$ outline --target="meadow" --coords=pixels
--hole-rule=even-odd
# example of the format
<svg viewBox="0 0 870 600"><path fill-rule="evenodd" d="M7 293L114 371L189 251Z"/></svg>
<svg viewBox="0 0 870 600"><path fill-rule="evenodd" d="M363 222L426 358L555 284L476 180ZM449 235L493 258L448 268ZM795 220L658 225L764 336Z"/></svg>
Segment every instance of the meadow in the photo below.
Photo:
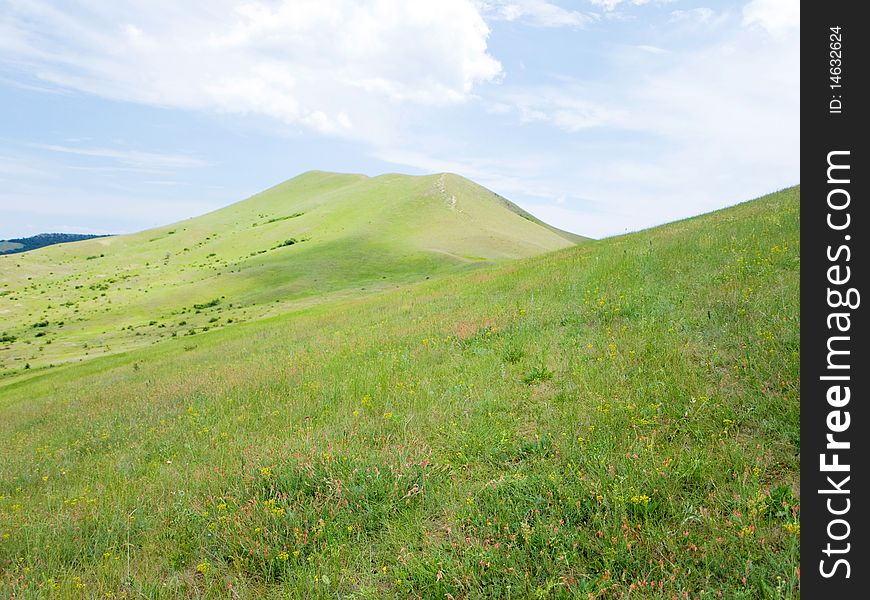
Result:
<svg viewBox="0 0 870 600"><path fill-rule="evenodd" d="M470 247L443 268L409 269L408 277L365 293L334 293L304 302L289 293L278 303L256 286L233 288L220 303L190 311L198 326L194 335L168 335L84 361L73 349L25 371L20 365L30 354L5 355L9 373L0 383L0 590L5 597L134 598L796 598L800 597L799 364L799 188L791 188L735 207L629 235L584 243L525 258L493 254L482 262ZM208 317L231 302L243 304L251 317L204 332ZM207 288L182 300L185 307L220 297ZM16 317L16 337L44 313ZM266 300L279 308L254 313ZM290 235L282 229L263 247Z"/></svg>

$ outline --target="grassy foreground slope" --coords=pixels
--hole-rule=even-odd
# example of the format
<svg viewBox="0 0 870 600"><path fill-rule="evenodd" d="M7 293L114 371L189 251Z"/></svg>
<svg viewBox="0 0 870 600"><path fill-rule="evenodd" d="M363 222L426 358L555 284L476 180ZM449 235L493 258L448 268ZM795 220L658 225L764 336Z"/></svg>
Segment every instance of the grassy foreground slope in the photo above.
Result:
<svg viewBox="0 0 870 600"><path fill-rule="evenodd" d="M446 276L367 297L335 300L297 312L56 369L0 387L0 594L18 597L363 598L794 598L799 596L799 188L794 188L709 215L471 273Z"/></svg>
<svg viewBox="0 0 870 600"><path fill-rule="evenodd" d="M32 369L152 344L174 336L187 335L287 311L335 295L352 295L393 287L441 273L571 246L582 238L544 225L501 197L464 178L450 174L425 176L385 175L372 177L311 171L222 210L146 232L55 246L21 255L0 256L0 374L19 375L27 364Z"/></svg>

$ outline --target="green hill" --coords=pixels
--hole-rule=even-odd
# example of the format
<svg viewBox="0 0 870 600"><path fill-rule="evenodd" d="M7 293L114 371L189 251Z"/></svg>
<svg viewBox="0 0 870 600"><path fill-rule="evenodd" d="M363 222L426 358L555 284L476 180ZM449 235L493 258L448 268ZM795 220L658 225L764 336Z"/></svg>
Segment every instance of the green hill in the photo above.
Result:
<svg viewBox="0 0 870 600"><path fill-rule="evenodd" d="M73 242L102 237L105 235L89 234L55 233L42 233L36 235L24 238L17 238L5 240L0 240L0 254L11 254L25 252L56 244Z"/></svg>
<svg viewBox="0 0 870 600"><path fill-rule="evenodd" d="M800 189L792 188L733 208L645 231L465 272L449 272L373 294L336 294L282 314L8 380L0 389L0 591L13 597L286 598L799 598ZM251 201L263 203L253 223L234 216L244 203L173 229L111 240L103 258L122 266L125 249L155 244L157 269L185 255L169 239L182 235L202 265L211 251L223 259L221 283L240 260L244 275L271 275L273 252L313 249L319 238L361 240L342 215L318 229L302 220L330 204L298 200L287 217L279 188ZM364 242L403 248L426 265L477 263L461 255L504 256L510 247L474 240L474 250L442 226L423 243L408 232L400 206L386 205ZM245 259L232 254L233 241L219 226L260 232L248 248L268 248L284 237L311 235L311 241ZM348 176L309 175L324 195L366 181ZM193 279L186 305L214 297L214 289ZM204 318L236 298L228 293L226 301L172 318ZM62 247L35 253L45 260L81 257ZM275 292L239 283L233 294L250 298ZM190 266L175 281L203 272Z"/></svg>
<svg viewBox="0 0 870 600"><path fill-rule="evenodd" d="M497 195L461 177L449 174L418 177L390 175L371 177L311 171L236 204L197 218L131 235L116 236L57 246L22 255L0 257L0 373L19 373L26 364L33 368L134 348L166 339L292 310L331 296L351 296L393 287L440 274L567 247L585 239L547 226Z"/></svg>

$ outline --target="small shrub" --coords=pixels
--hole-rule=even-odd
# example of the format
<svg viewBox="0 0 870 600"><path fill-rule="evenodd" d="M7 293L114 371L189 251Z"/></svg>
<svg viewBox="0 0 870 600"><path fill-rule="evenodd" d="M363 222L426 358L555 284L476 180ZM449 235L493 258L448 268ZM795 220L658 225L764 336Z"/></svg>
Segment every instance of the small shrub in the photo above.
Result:
<svg viewBox="0 0 870 600"><path fill-rule="evenodd" d="M280 221L298 217L303 215L305 213L299 212L293 214L285 216L278 217L272 218L266 221L268 223L272 223Z"/></svg>
<svg viewBox="0 0 870 600"><path fill-rule="evenodd" d="M507 350L504 356L505 361L512 364L518 363L524 356L523 350L516 348L511 348Z"/></svg>
<svg viewBox="0 0 870 600"><path fill-rule="evenodd" d="M205 303L199 304L194 304L192 308L199 310L209 308L218 305L221 301L218 297Z"/></svg>
<svg viewBox="0 0 870 600"><path fill-rule="evenodd" d="M548 369L543 364L532 368L531 370L522 380L525 384L530 385L543 382L552 379L554 372Z"/></svg>

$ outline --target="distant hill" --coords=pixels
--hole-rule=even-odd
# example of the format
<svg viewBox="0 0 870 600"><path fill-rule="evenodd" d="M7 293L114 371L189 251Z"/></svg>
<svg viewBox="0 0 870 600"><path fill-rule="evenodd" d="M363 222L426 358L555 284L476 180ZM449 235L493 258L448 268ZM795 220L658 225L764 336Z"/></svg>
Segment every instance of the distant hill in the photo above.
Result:
<svg viewBox="0 0 870 600"><path fill-rule="evenodd" d="M17 238L6 240L0 240L0 254L11 254L24 252L56 244L86 240L103 237L107 235L89 234L61 233L42 233L36 235L24 238Z"/></svg>
<svg viewBox="0 0 870 600"><path fill-rule="evenodd" d="M490 190L452 173L418 176L388 174L375 177L312 170L247 199L199 217L147 231L53 246L18 256L0 256L0 333L26 340L38 333L53 340L54 328L32 328L32 322L62 322L66 343L41 346L19 342L7 349L0 342L0 372L28 363L33 367L150 344L169 337L212 329L323 302L328 297L364 295L456 271L479 269L505 260L523 258L575 245L586 239L545 224ZM217 299L221 303L207 311L202 307Z"/></svg>

